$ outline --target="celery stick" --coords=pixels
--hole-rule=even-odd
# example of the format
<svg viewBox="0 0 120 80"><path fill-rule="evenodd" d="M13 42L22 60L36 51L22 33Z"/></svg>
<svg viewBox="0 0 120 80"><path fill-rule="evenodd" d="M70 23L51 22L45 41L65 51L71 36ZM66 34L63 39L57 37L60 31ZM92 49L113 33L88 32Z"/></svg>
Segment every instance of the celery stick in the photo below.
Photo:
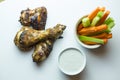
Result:
<svg viewBox="0 0 120 80"><path fill-rule="evenodd" d="M108 29L104 31L108 33L112 31L110 30L114 27L115 23L114 22L110 22L108 25Z"/></svg>
<svg viewBox="0 0 120 80"><path fill-rule="evenodd" d="M92 21L91 26L95 26L100 19L100 17L96 16Z"/></svg>
<svg viewBox="0 0 120 80"><path fill-rule="evenodd" d="M90 26L90 21L88 17L84 18L83 17L82 22L83 26L86 27Z"/></svg>
<svg viewBox="0 0 120 80"><path fill-rule="evenodd" d="M97 14L97 16L101 18L102 17L104 13L101 11L100 10Z"/></svg>
<svg viewBox="0 0 120 80"><path fill-rule="evenodd" d="M108 25L108 26L111 30L115 24L114 22L110 22Z"/></svg>
<svg viewBox="0 0 120 80"><path fill-rule="evenodd" d="M101 39L91 37L83 36L79 36L79 39L82 41L95 42L100 44L104 44L104 41Z"/></svg>
<svg viewBox="0 0 120 80"><path fill-rule="evenodd" d="M111 31L111 30L108 26L108 29L103 32L110 33Z"/></svg>
<svg viewBox="0 0 120 80"><path fill-rule="evenodd" d="M113 18L110 17L106 20L105 20L104 24L107 24L107 26L110 22L114 22Z"/></svg>
<svg viewBox="0 0 120 80"><path fill-rule="evenodd" d="M110 17L106 20L105 20L104 24L107 24L108 25L108 29L104 31L108 33L112 31L111 30L114 26L115 24L113 18Z"/></svg>
<svg viewBox="0 0 120 80"><path fill-rule="evenodd" d="M94 17L92 21L91 26L95 26L99 21L103 15L104 13L101 11L99 11L95 17Z"/></svg>

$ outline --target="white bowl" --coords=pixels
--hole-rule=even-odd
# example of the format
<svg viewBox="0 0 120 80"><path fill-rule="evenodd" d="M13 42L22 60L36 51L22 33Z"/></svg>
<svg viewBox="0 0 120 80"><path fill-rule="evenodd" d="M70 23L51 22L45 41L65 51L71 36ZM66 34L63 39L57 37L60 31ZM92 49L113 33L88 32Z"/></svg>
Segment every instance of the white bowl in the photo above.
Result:
<svg viewBox="0 0 120 80"><path fill-rule="evenodd" d="M86 61L86 57L84 53L80 50L75 48L68 48L64 50L59 54L58 61L58 65L60 70L64 73L68 75L76 75L83 71L84 67L85 69Z"/></svg>
<svg viewBox="0 0 120 80"><path fill-rule="evenodd" d="M77 28L80 23L81 23L83 18L87 16L88 15L84 16L78 20L75 26L75 37L78 43L84 47L89 49L93 49L97 48L101 46L100 44L94 45L89 45L85 44L80 40L78 36L79 36L77 33Z"/></svg>

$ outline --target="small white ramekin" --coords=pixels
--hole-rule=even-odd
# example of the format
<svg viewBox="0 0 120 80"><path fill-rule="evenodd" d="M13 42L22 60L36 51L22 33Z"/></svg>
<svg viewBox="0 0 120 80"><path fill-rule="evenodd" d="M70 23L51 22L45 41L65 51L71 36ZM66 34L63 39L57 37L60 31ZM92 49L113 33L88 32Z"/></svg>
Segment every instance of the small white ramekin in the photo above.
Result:
<svg viewBox="0 0 120 80"><path fill-rule="evenodd" d="M80 50L76 48L68 48L66 49L65 49L59 54L58 59L58 66L61 71L67 75L76 75L83 71L86 65L86 55ZM66 68L63 68L61 64L60 63L61 55L65 54L66 51L70 51L68 50L73 50L78 51L78 54L79 52L81 56L82 54L82 64L80 64L80 62L76 63L81 65L81 67L77 67L80 69L73 71L74 70L70 71L66 70ZM69 63L73 65L71 66L74 66L74 63ZM76 60L78 59L73 58ZM71 67L70 65L68 68ZM71 60L73 59L72 57Z"/></svg>

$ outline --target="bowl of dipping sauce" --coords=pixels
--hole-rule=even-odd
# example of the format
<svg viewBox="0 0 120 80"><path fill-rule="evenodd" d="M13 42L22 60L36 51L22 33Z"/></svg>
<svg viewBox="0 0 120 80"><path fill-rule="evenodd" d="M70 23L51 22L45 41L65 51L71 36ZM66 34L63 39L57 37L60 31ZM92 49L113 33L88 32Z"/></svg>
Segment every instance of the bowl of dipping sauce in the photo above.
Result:
<svg viewBox="0 0 120 80"><path fill-rule="evenodd" d="M64 50L60 53L60 54L58 58L58 65L60 70L64 73L68 75L76 75L83 71L84 67L85 69L86 61L86 57L84 53L82 52L80 52L82 51L76 48L68 48Z"/></svg>

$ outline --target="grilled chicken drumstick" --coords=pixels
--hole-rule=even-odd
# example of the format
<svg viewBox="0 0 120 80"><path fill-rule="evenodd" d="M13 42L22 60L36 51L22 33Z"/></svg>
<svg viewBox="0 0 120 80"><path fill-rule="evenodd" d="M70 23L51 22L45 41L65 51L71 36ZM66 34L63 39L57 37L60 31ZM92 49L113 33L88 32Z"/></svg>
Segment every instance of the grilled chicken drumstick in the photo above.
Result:
<svg viewBox="0 0 120 80"><path fill-rule="evenodd" d="M33 62L39 63L40 62L46 59L49 55L53 48L53 45L55 41L55 39L47 39L47 40L39 42L35 47L34 53L32 54Z"/></svg>
<svg viewBox="0 0 120 80"><path fill-rule="evenodd" d="M57 24L55 27L44 30L38 31L39 30L35 30L31 28L25 27L21 27L23 28L19 31L17 33L15 37L14 41L16 45L17 46L21 49L23 50L27 50L33 46L37 43L41 41L47 40L48 39L52 39L52 40L56 39L61 36L63 32L66 27L65 25Z"/></svg>
<svg viewBox="0 0 120 80"><path fill-rule="evenodd" d="M47 16L47 9L44 7L40 7L36 8L32 10L28 8L29 9L23 10L21 12L20 20L19 20L22 25L26 26L30 26L35 29L40 30L46 29L45 28L45 27Z"/></svg>
<svg viewBox="0 0 120 80"><path fill-rule="evenodd" d="M47 9L44 7L41 7L31 10L30 9L24 10L21 12L20 21L21 24L27 26L25 25L29 26L32 26L33 29L38 30L44 30L45 28L45 26L47 18ZM42 52L41 57L38 58L42 58L39 60L43 60L48 56L52 49L52 47L53 43L52 45L53 40L49 40L51 39L40 42L35 45L34 55L35 54L34 56L33 54L33 61L38 61L38 59L36 59L35 55L36 57L36 53L37 54L41 52Z"/></svg>
<svg viewBox="0 0 120 80"><path fill-rule="evenodd" d="M25 51L31 49L34 45L35 47L35 49L33 54L32 55L33 61L37 63L42 61L47 58L52 50L53 46L54 43L56 39L61 37L61 35L66 27L66 26L59 24L54 27L55 28L50 28L46 30L44 30L45 28L47 17L47 9L44 7L39 7L37 8L36 8L32 10L28 8L29 9L23 10L21 11L20 22L23 26L20 31L18 31L15 37L14 42L19 49L20 47L20 49Z"/></svg>

